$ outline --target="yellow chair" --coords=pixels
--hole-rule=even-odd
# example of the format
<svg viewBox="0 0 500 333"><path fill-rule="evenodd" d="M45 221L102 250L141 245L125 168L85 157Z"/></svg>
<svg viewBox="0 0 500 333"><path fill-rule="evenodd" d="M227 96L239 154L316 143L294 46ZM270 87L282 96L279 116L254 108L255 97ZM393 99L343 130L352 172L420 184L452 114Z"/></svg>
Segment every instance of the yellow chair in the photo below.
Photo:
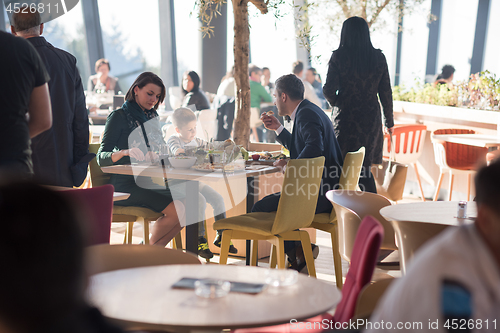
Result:
<svg viewBox="0 0 500 333"><path fill-rule="evenodd" d="M202 264L195 255L178 250L174 250L152 245L122 244L113 245L107 244L101 244L88 247L85 250L85 258L87 274L92 275L105 272L128 268L180 264Z"/></svg>
<svg viewBox="0 0 500 333"><path fill-rule="evenodd" d="M316 214L310 227L330 233L331 237L335 274L337 287L341 289L343 285L343 280L341 259L339 251L337 225L337 218L333 207L331 213L324 213ZM356 190L358 185L361 170L365 153L365 148L361 147L358 151L347 153L343 164L343 168L339 182L340 189L347 190Z"/></svg>
<svg viewBox="0 0 500 333"><path fill-rule="evenodd" d="M132 206L125 206L113 205L113 218L112 222L126 222L127 226L124 243L132 244L132 234L134 222L143 222L144 238L144 244L149 244L149 223L156 220L163 215L147 208ZM102 172L95 157L90 163L90 174L92 186L100 186L108 183L110 176ZM99 143L89 144L89 152L97 154L100 145Z"/></svg>
<svg viewBox="0 0 500 333"><path fill-rule="evenodd" d="M215 222L213 226L215 230L223 230L221 247L220 264L226 264L228 256L231 239L239 239L252 240L251 263L254 267L257 263L257 254L258 240L267 240L272 244L270 265L273 269L277 264L279 269L285 269L285 263L284 240L301 241L309 274L314 277L316 276L313 257L309 235L306 231L298 229L308 227L313 220L317 202L324 165L325 157L316 157L318 158L290 160L287 165L280 199L277 211L269 213L261 212L250 213L239 216L223 219Z"/></svg>

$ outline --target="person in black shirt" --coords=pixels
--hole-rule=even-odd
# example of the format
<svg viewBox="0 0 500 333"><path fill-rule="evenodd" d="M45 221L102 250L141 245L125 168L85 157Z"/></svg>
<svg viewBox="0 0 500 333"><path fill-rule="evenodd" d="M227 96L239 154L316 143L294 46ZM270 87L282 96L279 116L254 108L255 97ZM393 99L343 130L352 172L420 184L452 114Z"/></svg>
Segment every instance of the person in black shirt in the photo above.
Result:
<svg viewBox="0 0 500 333"><path fill-rule="evenodd" d="M39 56L33 46L23 39L0 31L0 90L0 100L2 112L0 112L0 161L0 173L10 172L25 177L30 177L33 173L33 167L31 158L30 139L50 128L52 123L50 102L47 84L49 77Z"/></svg>
<svg viewBox="0 0 500 333"><path fill-rule="evenodd" d="M12 23L11 30L13 34L25 38L33 45L40 56L51 78L48 83L52 107L53 127L32 140L32 156L35 178L39 182L49 185L72 187L81 185L87 174L88 163L95 155L89 153L89 123L81 77L76 66L76 58L70 54L49 44L42 35L44 26L38 12L22 11L12 14Z"/></svg>

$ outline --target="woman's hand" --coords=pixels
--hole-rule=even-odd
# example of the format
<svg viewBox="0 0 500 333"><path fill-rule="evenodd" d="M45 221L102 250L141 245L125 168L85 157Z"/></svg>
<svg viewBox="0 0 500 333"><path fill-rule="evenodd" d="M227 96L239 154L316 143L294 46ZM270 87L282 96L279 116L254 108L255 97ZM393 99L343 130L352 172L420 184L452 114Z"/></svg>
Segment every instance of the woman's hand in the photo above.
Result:
<svg viewBox="0 0 500 333"><path fill-rule="evenodd" d="M266 129L273 130L277 130L281 125L281 124L278 119L274 116L270 116L265 113L262 113L260 118L263 122L264 125Z"/></svg>
<svg viewBox="0 0 500 333"><path fill-rule="evenodd" d="M143 153L140 149L135 147L124 151L125 152L125 156L129 156L129 157L139 161L144 161L145 157Z"/></svg>
<svg viewBox="0 0 500 333"><path fill-rule="evenodd" d="M389 127L391 128L386 128L386 132L392 136L393 135L393 131L394 127Z"/></svg>

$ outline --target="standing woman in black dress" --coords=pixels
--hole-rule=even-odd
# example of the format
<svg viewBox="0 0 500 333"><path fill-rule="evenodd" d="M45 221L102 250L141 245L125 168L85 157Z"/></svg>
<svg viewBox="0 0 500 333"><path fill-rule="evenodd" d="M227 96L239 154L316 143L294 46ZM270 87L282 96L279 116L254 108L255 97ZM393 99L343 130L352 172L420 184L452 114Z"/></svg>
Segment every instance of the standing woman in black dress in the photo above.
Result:
<svg viewBox="0 0 500 333"><path fill-rule="evenodd" d="M323 88L324 95L334 109L334 128L343 155L356 150L363 146L367 149L359 183L361 190L376 193L376 185L370 170L370 165L382 163L383 138L382 119L379 98L383 108L386 129L392 133L393 121L393 111L392 92L386 59L381 50L373 48L370 38L369 28L365 20L359 17L352 17L343 22L340 44L338 49L334 51L330 60L326 82Z"/></svg>

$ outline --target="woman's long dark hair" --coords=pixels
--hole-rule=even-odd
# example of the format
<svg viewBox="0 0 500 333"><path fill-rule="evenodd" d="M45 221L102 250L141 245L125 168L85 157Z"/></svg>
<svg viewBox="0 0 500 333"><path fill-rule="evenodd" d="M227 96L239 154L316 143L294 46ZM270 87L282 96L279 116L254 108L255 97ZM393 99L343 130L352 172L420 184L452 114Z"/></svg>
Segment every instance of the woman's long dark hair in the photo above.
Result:
<svg viewBox="0 0 500 333"><path fill-rule="evenodd" d="M142 72L136 79L132 85L129 89L125 97L125 101L135 101L135 95L134 90L136 86L142 89L146 84L153 83L161 88L161 93L158 101L153 108L157 110L160 103L164 101L166 94L166 89L160 77L155 74L151 72Z"/></svg>
<svg viewBox="0 0 500 333"><path fill-rule="evenodd" d="M194 71L188 71L183 74L185 75L187 74L191 79L194 85L193 84L193 88L190 92L195 92L199 90L200 83L201 81L199 75ZM182 85L182 90L184 94L185 95L189 93L188 91L185 90L183 86Z"/></svg>
<svg viewBox="0 0 500 333"><path fill-rule="evenodd" d="M375 51L376 51L371 42L368 24L363 18L354 16L344 21L342 28L339 47L336 52L337 56L348 66L350 70L358 74L367 73L373 69L375 61Z"/></svg>

